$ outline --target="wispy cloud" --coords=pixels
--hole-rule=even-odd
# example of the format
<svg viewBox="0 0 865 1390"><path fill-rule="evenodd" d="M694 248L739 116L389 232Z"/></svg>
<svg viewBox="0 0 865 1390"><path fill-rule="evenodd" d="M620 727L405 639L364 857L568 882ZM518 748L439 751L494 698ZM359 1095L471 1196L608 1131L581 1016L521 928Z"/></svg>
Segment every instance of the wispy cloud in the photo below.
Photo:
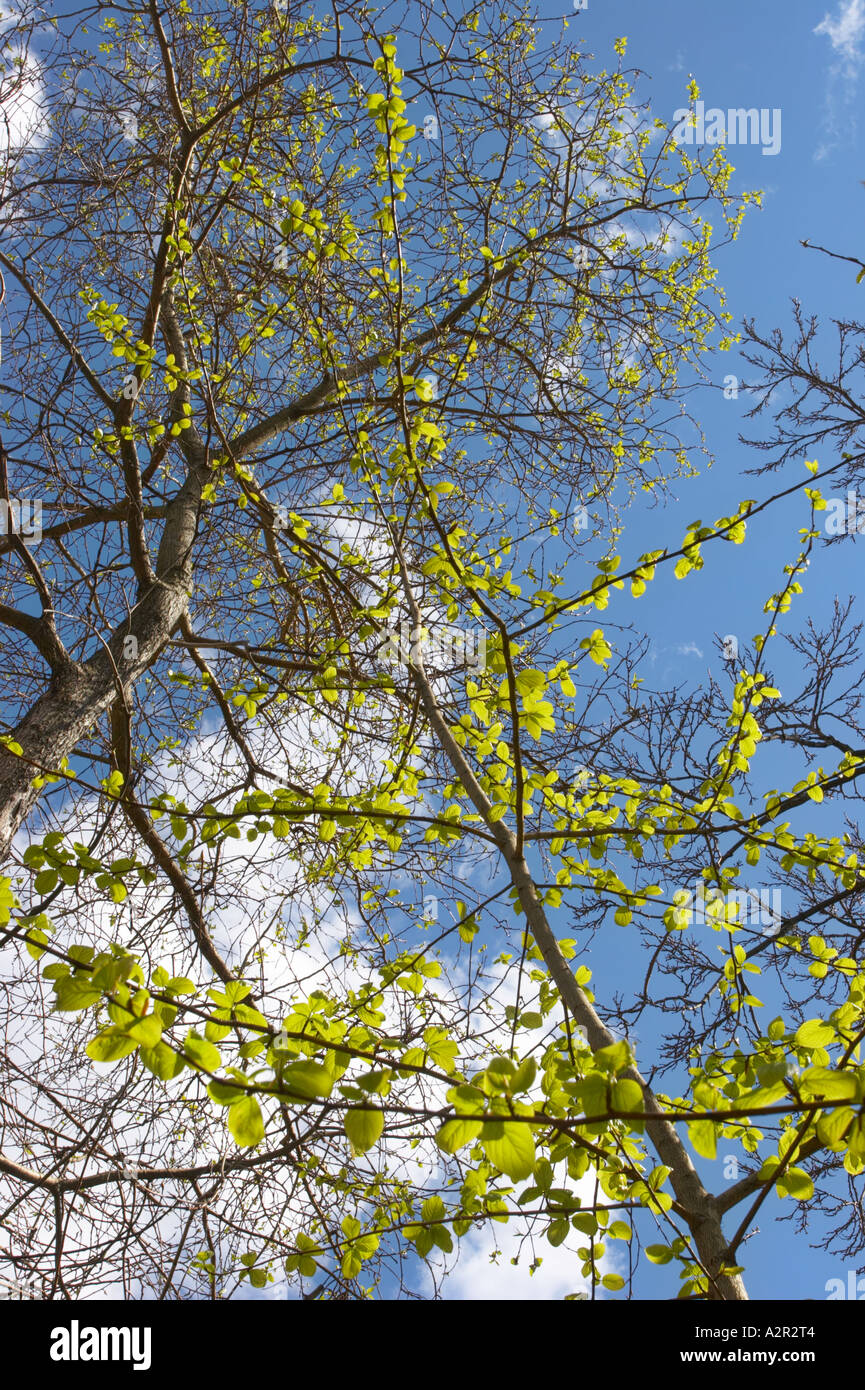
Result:
<svg viewBox="0 0 865 1390"><path fill-rule="evenodd" d="M824 104L823 130L824 137L814 154L816 160L823 160L840 144L843 133L852 134L856 126L852 108L865 55L862 44L865 37L865 0L842 0L835 15L827 13L813 31L815 35L828 38L836 58L829 68L827 93Z"/></svg>
<svg viewBox="0 0 865 1390"><path fill-rule="evenodd" d="M834 50L842 55L848 62L858 65L863 57L860 42L865 34L865 0L842 0L837 17L833 18L827 13L813 32L818 35L825 35L829 38Z"/></svg>
<svg viewBox="0 0 865 1390"><path fill-rule="evenodd" d="M681 656L686 656L693 655L701 659L703 654L702 650L693 642L689 642L685 644L678 644L674 649L676 653Z"/></svg>

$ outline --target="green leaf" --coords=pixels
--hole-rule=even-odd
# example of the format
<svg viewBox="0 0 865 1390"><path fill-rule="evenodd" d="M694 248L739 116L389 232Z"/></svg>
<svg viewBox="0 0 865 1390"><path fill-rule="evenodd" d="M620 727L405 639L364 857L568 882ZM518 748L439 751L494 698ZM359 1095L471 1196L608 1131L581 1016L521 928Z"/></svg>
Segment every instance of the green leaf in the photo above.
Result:
<svg viewBox="0 0 865 1390"><path fill-rule="evenodd" d="M208 1093L215 1103L222 1106L229 1106L235 1104L247 1094L245 1087L246 1079L242 1073L236 1073L234 1068L228 1068L232 1074L232 1081L212 1081L207 1088Z"/></svg>
<svg viewBox="0 0 865 1390"><path fill-rule="evenodd" d="M795 1167L789 1167L776 1182L776 1190L780 1196L788 1195L799 1201L809 1201L815 1191L813 1182L805 1170Z"/></svg>
<svg viewBox="0 0 865 1390"><path fill-rule="evenodd" d="M857 1076L850 1072L834 1070L830 1068L814 1067L804 1072L798 1079L799 1090L803 1097L808 1098L818 1097L829 1100L854 1100L859 1098L859 1084Z"/></svg>
<svg viewBox="0 0 865 1390"><path fill-rule="evenodd" d="M195 993L196 987L194 983L187 977L172 977L168 982L166 988L168 992L179 994L186 994Z"/></svg>
<svg viewBox="0 0 865 1390"><path fill-rule="evenodd" d="M88 1057L97 1062L111 1062L119 1059L135 1051L138 1045L135 1039L129 1036L125 1029L118 1027L109 1027L101 1032L87 1044L85 1051Z"/></svg>
<svg viewBox="0 0 865 1390"><path fill-rule="evenodd" d="M833 1041L836 1035L834 1027L823 1020L816 1018L807 1021L798 1028L794 1036L794 1041L797 1046L809 1049L824 1047Z"/></svg>
<svg viewBox="0 0 865 1390"><path fill-rule="evenodd" d="M289 1064L281 1069L279 1091L290 1093L291 1097L307 1101L329 1097L335 1080L334 1076L322 1065L313 1061L303 1061Z"/></svg>
<svg viewBox="0 0 865 1390"><path fill-rule="evenodd" d="M600 1049L594 1053L595 1063L602 1071L612 1074L619 1072L631 1064L631 1052L628 1043L623 1040L614 1044Z"/></svg>
<svg viewBox="0 0 865 1390"><path fill-rule="evenodd" d="M625 1112L642 1112L644 1108L642 1089L637 1082L629 1079L615 1081L612 1087L612 1106L615 1110Z"/></svg>
<svg viewBox="0 0 865 1390"><path fill-rule="evenodd" d="M482 1122L468 1119L458 1118L446 1122L435 1136L435 1141L438 1147L445 1152L452 1154L476 1139L482 1130Z"/></svg>
<svg viewBox="0 0 865 1390"><path fill-rule="evenodd" d="M39 960L44 954L42 947L48 940L48 936L44 931L34 928L30 928L27 933L27 938L25 943L26 950L33 960Z"/></svg>
<svg viewBox="0 0 865 1390"><path fill-rule="evenodd" d="M699 1155L705 1158L715 1160L717 1152L717 1127L715 1122L708 1120L697 1120L688 1124L688 1132L691 1144Z"/></svg>
<svg viewBox="0 0 865 1390"><path fill-rule="evenodd" d="M184 1042L184 1051L187 1057L204 1069L211 1072L217 1070L221 1064L221 1056L217 1048L212 1044L194 1034L190 1034Z"/></svg>
<svg viewBox="0 0 865 1390"><path fill-rule="evenodd" d="M380 1108L370 1108L351 1107L344 1115L344 1128L355 1154L364 1153L375 1145L383 1132L384 1124L384 1114Z"/></svg>
<svg viewBox="0 0 865 1390"><path fill-rule="evenodd" d="M839 1107L819 1119L817 1126L817 1136L828 1147L836 1151L844 1146L844 1137L847 1130L856 1117L855 1112L849 1107Z"/></svg>
<svg viewBox="0 0 865 1390"><path fill-rule="evenodd" d="M251 1147L257 1145L264 1137L264 1123L258 1100L253 1096L246 1096L228 1108L228 1125L231 1133L239 1147Z"/></svg>
<svg viewBox="0 0 865 1390"><path fill-rule="evenodd" d="M531 1176L536 1159L535 1145L528 1125L501 1121L488 1121L483 1123L481 1141L488 1158L497 1167L516 1182Z"/></svg>
<svg viewBox="0 0 865 1390"><path fill-rule="evenodd" d="M574 1229L579 1231L583 1234L591 1237L595 1235L599 1229L597 1217L591 1212L582 1212L575 1215L571 1218L571 1223Z"/></svg>
<svg viewBox="0 0 865 1390"><path fill-rule="evenodd" d="M510 1080L510 1090L514 1095L530 1090L535 1080L537 1072L537 1065L533 1057L527 1057L519 1066Z"/></svg>
<svg viewBox="0 0 865 1390"><path fill-rule="evenodd" d="M184 1070L185 1064L183 1058L165 1043L160 1041L153 1048L142 1046L139 1053L142 1063L153 1074L162 1080L172 1080Z"/></svg>
<svg viewBox="0 0 865 1390"><path fill-rule="evenodd" d="M286 1271L290 1273L296 1270L303 1276L310 1277L315 1275L317 1266L314 1256L323 1254L322 1249L314 1240L302 1233L298 1233L295 1242L298 1254L287 1257L285 1265Z"/></svg>
<svg viewBox="0 0 865 1390"><path fill-rule="evenodd" d="M647 1257L652 1263L661 1265L669 1263L673 1258L673 1250L664 1245L651 1245L644 1248Z"/></svg>
<svg viewBox="0 0 865 1390"><path fill-rule="evenodd" d="M540 670L530 669L520 672L515 679L516 692L521 696L530 698L545 690L547 682L546 676ZM507 691L507 682L503 682L504 690Z"/></svg>
<svg viewBox="0 0 865 1390"><path fill-rule="evenodd" d="M581 648L588 651L590 658L597 664L605 668L612 653L612 649L604 638L603 630L599 628L594 630L589 638L583 639L580 643Z"/></svg>
<svg viewBox="0 0 865 1390"><path fill-rule="evenodd" d="M480 929L474 917L469 917L458 925L458 933L461 940L466 943L471 943Z"/></svg>
<svg viewBox="0 0 865 1390"><path fill-rule="evenodd" d="M445 1253L451 1253L453 1249L453 1242L451 1234L447 1227L443 1225L437 1225L432 1227L430 1233L435 1244Z"/></svg>
<svg viewBox="0 0 865 1390"><path fill-rule="evenodd" d="M423 1221L427 1223L434 1222L439 1222L444 1219L447 1213L444 1203L441 1197L434 1195L423 1202L421 1210L421 1217Z"/></svg>
<svg viewBox="0 0 865 1390"><path fill-rule="evenodd" d="M565 1217L563 1218L558 1218L551 1223L547 1230L547 1239L551 1246L557 1247L562 1244L569 1234L570 1229L569 1220Z"/></svg>
<svg viewBox="0 0 865 1390"><path fill-rule="evenodd" d="M56 981L54 987L56 1000L55 1009L59 1012L79 1012L89 1007L101 998L101 992L84 976L70 974Z"/></svg>
<svg viewBox="0 0 865 1390"><path fill-rule="evenodd" d="M379 1242L379 1237L371 1233L358 1238L352 1231L345 1232L353 1242L344 1253L341 1269L343 1276L347 1278L355 1278L360 1271L364 1260L371 1258L378 1248ZM430 1236L427 1249L431 1248L432 1240ZM359 1231L359 1223L353 1223ZM421 1232L422 1236L429 1233ZM342 1227L345 1231L345 1221Z"/></svg>
<svg viewBox="0 0 865 1390"><path fill-rule="evenodd" d="M149 1047L153 1047L160 1041L162 1033L162 1022L154 1013L150 1013L130 1024L127 1030L130 1037L134 1039L136 1043Z"/></svg>
<svg viewBox="0 0 865 1390"><path fill-rule="evenodd" d="M108 794L115 797L119 796L124 784L124 777L122 772L114 769L104 781L103 784Z"/></svg>

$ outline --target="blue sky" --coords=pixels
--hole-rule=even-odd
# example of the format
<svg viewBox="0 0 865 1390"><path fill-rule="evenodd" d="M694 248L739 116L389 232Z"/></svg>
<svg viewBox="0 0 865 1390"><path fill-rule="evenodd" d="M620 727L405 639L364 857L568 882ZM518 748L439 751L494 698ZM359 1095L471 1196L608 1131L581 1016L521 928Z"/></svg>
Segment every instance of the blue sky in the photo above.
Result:
<svg viewBox="0 0 865 1390"><path fill-rule="evenodd" d="M715 256L736 327L746 315L763 331L790 327L792 296L826 322L854 315L865 289L855 284L855 267L802 248L803 239L853 257L863 253L865 156L860 158L857 116L865 86L865 0L838 0L829 7L735 0L721 8L688 0L591 0L579 15L567 8L570 40L584 43L598 66L614 67L613 42L628 36L627 67L643 71L636 99L651 102L651 114L672 125L676 110L686 105L689 79L695 77L707 109L755 108L774 113L770 129L781 137L777 154L763 154L761 145L727 146L737 189L763 189L763 208L750 210L738 241ZM715 639L734 633L743 647L767 625L762 606L799 550L798 530L810 519L805 497L797 495L751 524L745 547L707 546L703 571L680 583L663 571L638 604L614 597L602 622L633 622L652 636L648 681L657 686L695 689L713 675L725 688L729 682ZM744 382L750 372L735 350L711 358L708 383L689 400L714 461L710 469L694 454L701 476L673 485L674 500L665 510L636 506L627 515L619 548L626 560L648 549L679 545L688 523L699 517L708 524L748 497L763 498L783 486L811 480L796 463L769 480L744 475L764 458L738 441L739 432L760 435L760 423L744 421L751 399L743 388L736 399L725 399L723 385L731 373ZM794 1204L771 1195L756 1218L759 1231L743 1247L748 1293L754 1299L824 1299L828 1279L846 1280L847 1266L837 1257L809 1247L823 1234L817 1222L810 1237L795 1233ZM447 1299L554 1297L581 1283L573 1254L537 1242L546 1268L533 1282L509 1264L510 1247L495 1268L488 1263L489 1240L461 1242L461 1263L442 1291ZM849 537L842 544L818 549L787 631L828 614L835 594L843 599L858 589L857 565L865 538ZM605 923L588 953L601 1003L641 982L645 961L626 930ZM755 790L794 784L809 765L767 748L755 762ZM676 1265L661 1270L644 1260L634 1282L635 1299L675 1297L679 1284ZM715 1164L697 1160L704 1180L713 1192L724 1188L724 1157L736 1147L722 1140ZM548 39L561 32L565 0L539 0ZM782 690L797 668L777 643L772 663ZM807 822L818 834L835 834L841 828L831 806ZM647 1026L637 1056L644 1069L655 1039ZM766 1022L780 1010L770 989L756 989L766 1001ZM738 1207L728 1224L732 1233L746 1212ZM571 935L563 912L560 935ZM838 460L820 456L824 469ZM614 1267L623 1269L620 1245Z"/></svg>
<svg viewBox="0 0 865 1390"><path fill-rule="evenodd" d="M627 35L627 67L643 71L635 95L668 125L687 102L687 86L693 75L707 109L757 108L774 114L768 129L781 136L776 154L763 154L761 145L727 145L736 188L763 190L762 209L750 209L737 242L714 256L736 328L746 316L764 333L792 328L791 300L795 297L830 330L832 319L856 317L865 289L855 283L856 267L803 248L805 240L844 255L863 256L865 236L865 159L858 119L865 87L865 0L837 0L829 6L735 0L721 7L684 0L589 0L587 9L569 17L568 35L602 66L614 67L613 41ZM798 493L750 524L746 545L706 547L704 569L681 583L664 570L637 605L617 595L603 615L604 625L630 621L653 638L647 680L663 688L697 689L712 675L725 689L731 684L716 639L732 633L743 647L767 626L762 607L799 551L798 529L809 524L808 501ZM753 401L745 389L727 399L722 388L731 374L746 383L751 370L734 350L711 357L708 382L688 400L714 462L710 468L694 454L701 476L673 484L674 501L664 510L637 506L628 511L619 548L626 562L645 550L680 543L687 525L699 516L707 525L748 497L761 499L786 486L811 481L798 460L768 479L745 476L767 457L740 443L739 434L760 436L765 426L744 418ZM795 1205L771 1195L755 1220L758 1231L741 1249L751 1299L825 1299L828 1279L847 1281L848 1262L815 1248L826 1233L817 1220L809 1236L795 1233ZM865 537L851 536L832 548L818 542L802 594L781 631L795 632L811 617L825 621L835 597L856 596L853 617L863 620L858 569ZM588 951L600 1002L640 984L646 964L628 930L605 924ZM491 1270L479 1249L467 1252L444 1296L462 1298L533 1297L533 1287L524 1275L512 1285L507 1259ZM763 748L754 763L756 795L773 786L791 786L814 764L776 748ZM636 1299L675 1297L679 1284L676 1265L661 1270L643 1261L632 1290ZM782 690L799 673L799 660L778 640L769 663ZM736 1146L721 1140L716 1163L696 1160L707 1187L718 1192L725 1186L724 1159ZM818 817L807 815L807 828L829 836L843 829L833 806L824 803ZM550 39L562 32L562 0L541 0L539 11ZM551 1282L566 1275L560 1256L541 1241L538 1247ZM761 979L755 991L766 1001L765 1022L781 1010L776 991ZM637 1058L645 1072L655 1038L649 1024L643 1031ZM748 1208L739 1206L727 1221L732 1234ZM831 331L821 335L828 367L834 342ZM823 471L838 462L837 454L816 454ZM826 496L844 495L830 480ZM560 934L571 935L563 913Z"/></svg>
<svg viewBox="0 0 865 1390"><path fill-rule="evenodd" d="M855 284L856 268L801 247L803 239L845 255L862 256L865 237L865 160L858 117L865 88L865 0L837 0L831 5L734 0L722 6L670 0L648 6L644 0L590 0L587 8L572 18L569 33L602 63L612 65L612 43L617 36L628 35L627 65L646 73L638 91L665 122L687 102L686 87L693 74L707 107L781 110L781 142L777 155L763 155L760 145L728 147L737 187L764 189L763 210L749 212L738 242L720 252L716 260L735 322L753 316L760 331L790 327L792 296L823 319L856 317L865 289ZM682 584L667 576L652 586L638 607L615 614L651 632L657 682L689 687L703 683L709 670L725 683L715 635L736 634L743 643L766 626L761 607L798 549L797 529L809 521L804 498L792 500L751 526L746 546L706 552L705 569ZM697 479L675 485L677 501L664 513L630 514L621 548L626 556L663 543L679 543L685 524L699 516L708 524L746 497L762 498L777 487L808 477L792 465L771 480L743 477L762 457L738 442L739 431L759 434L758 422L744 422L749 395L725 400L721 387L728 372L747 380L748 370L734 351L712 359L712 384L691 400L715 463ZM841 1260L815 1249L777 1216L792 1210L772 1197L758 1216L759 1233L744 1248L751 1298L823 1299L827 1279L846 1276ZM852 537L814 556L790 630L829 611L834 595L857 594L865 538ZM675 1274L649 1267L635 1282L636 1297L671 1296L678 1285ZM606 978L614 963L621 974L621 941L605 937L593 950L596 979ZM716 1191L724 1185L720 1155L717 1163L701 1165L707 1184ZM540 9L554 30L563 5L545 0ZM774 761L758 760L755 785L762 791ZM778 680L783 683L786 665L779 647ZM819 833L829 831L829 817L820 820ZM818 456L824 469L838 459Z"/></svg>
<svg viewBox="0 0 865 1390"><path fill-rule="evenodd" d="M824 319L855 316L865 296L865 284L855 285L855 267L802 248L804 238L845 255L865 256L865 166L857 117L865 90L865 0L832 0L828 7L777 0L729 0L723 7L686 0L588 0L587 8L574 15L570 0L538 0L552 38L567 12L572 42L582 41L600 66L614 66L613 42L624 34L629 41L626 65L644 71L637 97L651 102L651 113L672 124L675 111L686 104L690 76L696 79L707 108L780 110L780 149L766 156L759 145L728 148L738 188L764 189L763 210L750 210L739 239L715 258L735 322L752 316L761 330L791 327L791 296ZM693 689L713 674L726 681L715 635L735 634L743 645L766 626L762 606L798 549L797 529L809 519L804 499L793 499L752 524L745 547L707 547L704 570L680 584L663 572L638 605L613 602L603 621L633 621L651 634L653 683ZM744 420L750 397L723 398L724 377L749 375L735 351L712 358L709 384L690 399L715 462L697 478L674 485L675 500L666 511L632 509L620 547L625 557L681 540L687 523L700 516L706 523L731 512L744 497L761 498L782 482L807 481L805 471L791 466L776 482L744 476L762 458L738 442L739 431L760 432ZM823 1299L828 1279L847 1277L841 1260L822 1253L778 1217L794 1210L771 1196L758 1217L760 1232L744 1247L751 1298ZM835 547L820 547L789 628L828 613L834 597L857 593L865 537L850 537ZM623 950L624 930L606 926L592 947L591 960L601 999L634 983L641 961ZM493 1274L474 1253L449 1292L450 1297L500 1297L508 1266ZM675 1272L644 1265L635 1282L636 1298L673 1297L679 1284ZM756 789L794 782L804 771L769 754L756 762ZM708 1186L717 1191L724 1183L722 1143L718 1162L700 1164ZM831 806L809 822L820 833L834 833ZM778 677L781 688L793 669L779 644ZM552 1266L560 1254L542 1246L545 1262ZM825 468L837 459L818 457Z"/></svg>

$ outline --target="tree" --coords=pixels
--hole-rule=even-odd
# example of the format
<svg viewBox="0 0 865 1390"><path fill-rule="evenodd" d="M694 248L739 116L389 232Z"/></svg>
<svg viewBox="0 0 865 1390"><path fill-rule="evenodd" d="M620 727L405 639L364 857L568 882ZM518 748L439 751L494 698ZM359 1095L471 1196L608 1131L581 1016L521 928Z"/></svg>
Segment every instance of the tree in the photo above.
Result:
<svg viewBox="0 0 865 1390"><path fill-rule="evenodd" d="M646 642L617 622L615 635L596 616L671 567L680 579L745 540L747 520L774 500L741 502L711 527L695 521L676 550L618 553L626 504L692 470L685 400L708 344L733 341L710 261L711 214L732 239L751 196L733 196L722 151L702 164L644 114L627 73L590 70L567 34L541 51L529 11L335 4L306 15L290 0L265 13L227 2L198 17L175 0L57 21L50 48L37 10L20 20L17 75L32 42L47 106L33 133L5 149L3 270L14 327L3 386L5 733L0 752L0 839L6 859L5 1258L53 1295L120 1287L128 1295L222 1297L286 1271L308 1297L348 1297L424 1284L419 1259L445 1260L478 1225L512 1221L554 1246L573 1241L575 1277L615 1293L625 1280L604 1265L604 1243L660 1230L648 1259L681 1264L683 1297L746 1298L738 1257L755 1212L772 1188L807 1203L815 1164L862 1172L861 967L816 935L808 947L826 1016L758 1022L754 954L767 951L785 983L804 959L801 926L826 908L813 902L762 937L743 920L742 865L768 861L855 904L861 877L849 837L793 833L784 815L856 780L863 755L856 748L763 803L750 792L749 765L767 729L781 739L798 710L774 687L766 653L816 539L814 516L727 694L650 691L638 674ZM594 932L626 929L645 948L646 978L629 1005L584 962ZM657 1053L680 1095L639 1071L628 1036L651 1015L691 1013ZM723 1138L742 1156L742 1180L713 1195L694 1166ZM682 884L702 875L710 945L696 938L685 891L663 894L671 871ZM754 1158L765 1134L777 1152Z"/></svg>

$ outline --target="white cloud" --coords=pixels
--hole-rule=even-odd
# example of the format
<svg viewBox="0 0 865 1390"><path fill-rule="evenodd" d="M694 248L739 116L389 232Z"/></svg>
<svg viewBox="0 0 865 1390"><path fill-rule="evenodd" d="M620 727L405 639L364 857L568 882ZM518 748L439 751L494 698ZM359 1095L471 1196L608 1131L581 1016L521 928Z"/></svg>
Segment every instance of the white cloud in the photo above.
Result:
<svg viewBox="0 0 865 1390"><path fill-rule="evenodd" d="M569 124L562 112L546 111L530 118L529 124L537 130L549 151L566 149L570 142L566 130L562 128L562 123Z"/></svg>
<svg viewBox="0 0 865 1390"><path fill-rule="evenodd" d="M865 35L865 0L842 0L835 17L827 13L813 31L815 35L827 37L838 59L829 68L822 126L825 135L814 154L815 160L821 161L834 151L845 137L848 143L856 128L856 122L852 107L856 96L859 77L865 55L861 43Z"/></svg>
<svg viewBox="0 0 865 1390"><path fill-rule="evenodd" d="M459 1241L459 1261L451 1271L444 1287L445 1298L463 1301L560 1301L570 1294L590 1291L590 1281L581 1274L582 1259L576 1253L577 1247L587 1244L587 1236L574 1231L563 1245L552 1247L544 1234L547 1222L545 1217L535 1227L533 1234L529 1234L529 1223L513 1220L507 1225L490 1225L468 1233ZM599 1264L603 1272L625 1272L621 1257L624 1247L620 1242L608 1243ZM573 1188L587 1210L594 1204L595 1179L589 1174ZM597 1298L607 1297L599 1288ZM531 1268L536 1262L537 1266L533 1274Z"/></svg>
<svg viewBox="0 0 865 1390"><path fill-rule="evenodd" d="M207 895L207 920L218 949L234 965L254 961L253 973L268 1001L268 1016L279 1017L278 1007L319 987L342 996L370 979L364 959L339 951L349 927L363 929L348 893L341 904L321 884L306 881L300 865L266 836L252 840L227 840L220 851L220 892ZM523 1231L497 1226L469 1233L459 1244L460 1261L444 1288L446 1297L464 1300L556 1300L587 1289L576 1250L586 1239L573 1231L566 1244L554 1250L543 1235L544 1219L529 1240ZM148 889L134 887L123 909L97 899L75 926L76 937L97 946L117 938L140 950L141 924L161 921L158 943L151 928L151 945L175 974L203 975L168 884L159 881ZM113 1131L90 1161L104 1167L108 1150L149 1160L168 1154L172 1163L217 1160L232 1151L223 1123L217 1120L194 1133L183 1125L170 1135L165 1122L183 1112L178 1100L141 1119L117 1105ZM494 999L495 1009L464 1042L463 1057L482 1065L489 1060L493 1024L509 1003L532 1007L537 990L503 961L485 963L482 975L470 977L464 958L452 960L443 952L443 976L430 984L438 1020L461 1018L470 979ZM240 786L246 773L239 753L221 731L202 730L186 744L184 763L177 764L174 751L164 753L151 771L150 785L197 805L223 788ZM246 725L245 733L255 758L274 769L287 762L293 778L312 785L326 772L331 754L326 721L303 711L285 718L278 732L266 725ZM68 1021L51 1018L45 1030L57 1043L45 1051L64 1060L64 1081L70 1095L93 1099L113 1096L117 1083L104 1074L125 1064L93 1065L72 1051ZM443 1180L442 1157L428 1138L414 1149L408 1136L387 1139L387 1164L391 1179L436 1190ZM160 1240L170 1246L188 1209L175 1187L154 1185L148 1200L159 1214ZM85 798L67 806L68 826L84 844L92 841L98 822L96 802ZM342 774L344 788L374 780L378 751L373 745ZM387 995L386 1028L396 1036L410 1019L409 1002L395 990ZM101 1284L116 1268L107 1263L86 1282L79 1296L111 1296L115 1286ZM19 1040L21 1066L31 1061L44 1042L35 1028ZM520 1032L520 1052L539 1051L552 1026ZM491 874L498 858L476 851L479 864L460 862L463 873ZM444 1085L424 1081L423 1102L436 1110L445 1105ZM375 536L363 537L349 527L332 528L348 540L376 545ZM72 1232L81 1243L88 1239L88 1212L84 1210ZM296 1230L309 1214L301 1197L291 1207ZM593 1201L594 1181L588 1178L578 1188L585 1207ZM305 918L316 925L305 946L296 938ZM285 1285L275 1264L276 1282L264 1298L284 1296ZM193 1291L196 1283L182 1265L177 1287ZM226 1189L227 1211L240 1191L239 1180ZM36 830L32 825L17 838L19 850ZM233 1248L227 1235L219 1250L228 1260ZM395 910L389 927L395 934L403 930ZM107 1212L112 1198L108 1191L100 1199ZM543 1261L532 1276L528 1269L539 1257ZM48 1228L39 1227L39 1238L49 1241ZM46 1124L56 1118L45 1104ZM176 1083L176 1091L189 1084L185 1077ZM406 922L406 940L416 940ZM239 1297L252 1296L244 1284ZM190 875L196 880L194 855Z"/></svg>
<svg viewBox="0 0 865 1390"><path fill-rule="evenodd" d="M0 154L43 143L45 111L44 107L45 93L40 66L34 59L22 58L20 66L12 64L7 70L0 85Z"/></svg>
<svg viewBox="0 0 865 1390"><path fill-rule="evenodd" d="M566 1244L554 1249L540 1232L534 1239L522 1237L512 1225L495 1226L467 1236L460 1241L460 1260L450 1275L445 1288L446 1298L455 1300L491 1301L560 1300L569 1294L588 1290L588 1281L580 1275L581 1260ZM530 1267L539 1258L543 1261L532 1275ZM519 1260L516 1266L510 1262L515 1258Z"/></svg>
<svg viewBox="0 0 865 1390"><path fill-rule="evenodd" d="M683 656L694 655L701 659L703 655L702 650L692 641L687 643L677 645L674 650L679 655Z"/></svg>
<svg viewBox="0 0 865 1390"><path fill-rule="evenodd" d="M865 34L865 0L842 0L837 17L833 18L827 13L813 32L818 35L825 35L830 39L833 49L850 62L858 65L863 56L859 44Z"/></svg>

